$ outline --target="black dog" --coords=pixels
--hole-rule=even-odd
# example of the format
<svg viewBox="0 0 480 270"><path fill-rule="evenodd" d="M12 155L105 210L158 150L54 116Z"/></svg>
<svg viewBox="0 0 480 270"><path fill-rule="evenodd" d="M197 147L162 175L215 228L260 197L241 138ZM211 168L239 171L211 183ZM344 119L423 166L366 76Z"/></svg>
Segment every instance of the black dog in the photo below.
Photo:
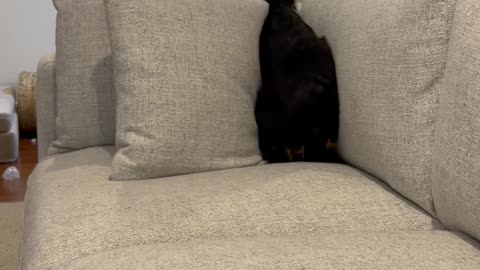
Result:
<svg viewBox="0 0 480 270"><path fill-rule="evenodd" d="M339 162L334 150L328 149L327 145L336 141L338 132L339 110L337 86L334 60L331 50L325 38L318 38L311 27L306 24L296 12L294 0L266 0L271 6L263 27L260 39L260 59L262 78L262 86L259 91L255 111L256 118L259 131L259 144L264 159L270 162L304 161Z"/></svg>

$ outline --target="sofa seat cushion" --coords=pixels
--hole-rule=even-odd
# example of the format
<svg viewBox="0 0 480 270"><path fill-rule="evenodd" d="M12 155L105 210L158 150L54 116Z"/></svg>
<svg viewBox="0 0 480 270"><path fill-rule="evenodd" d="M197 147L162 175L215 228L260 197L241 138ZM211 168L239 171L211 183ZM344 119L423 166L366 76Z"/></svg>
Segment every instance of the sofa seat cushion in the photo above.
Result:
<svg viewBox="0 0 480 270"><path fill-rule="evenodd" d="M47 157L39 164L30 178L26 200L26 216L22 256L23 269L42 269L63 266L75 259L105 251L131 246L197 239L223 239L235 237L276 236L302 234L311 232L332 233L363 231L428 230L442 227L439 223L374 179L346 165L314 163L296 163L258 166L143 181L133 181L121 182L109 181L112 157L115 151L113 147L98 147Z"/></svg>
<svg viewBox="0 0 480 270"><path fill-rule="evenodd" d="M75 260L64 269L87 269L206 269L336 269L420 269L424 270L433 269L443 269L447 270L456 269L480 269L480 253L478 244L472 244L466 241L463 236L444 231L408 231L404 232L369 232L334 234L311 234L274 238L250 238L223 240L201 240L185 242L163 243L148 245L122 248Z"/></svg>

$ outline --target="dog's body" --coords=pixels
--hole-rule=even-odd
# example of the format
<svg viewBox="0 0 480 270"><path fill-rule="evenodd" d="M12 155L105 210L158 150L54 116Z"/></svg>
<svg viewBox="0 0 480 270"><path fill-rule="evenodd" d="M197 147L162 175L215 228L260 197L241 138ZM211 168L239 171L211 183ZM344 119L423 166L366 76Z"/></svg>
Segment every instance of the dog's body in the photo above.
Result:
<svg viewBox="0 0 480 270"><path fill-rule="evenodd" d="M338 121L339 116L337 87L334 60L327 41L323 38L318 38L313 31L300 17L296 12L294 0L267 0L270 5L270 10L263 27L260 39L260 57L262 77L262 86L259 90L255 113L259 130L260 149L265 160L270 162L307 161L336 162L337 158L334 152L327 150L327 142L336 142L338 131Z"/></svg>

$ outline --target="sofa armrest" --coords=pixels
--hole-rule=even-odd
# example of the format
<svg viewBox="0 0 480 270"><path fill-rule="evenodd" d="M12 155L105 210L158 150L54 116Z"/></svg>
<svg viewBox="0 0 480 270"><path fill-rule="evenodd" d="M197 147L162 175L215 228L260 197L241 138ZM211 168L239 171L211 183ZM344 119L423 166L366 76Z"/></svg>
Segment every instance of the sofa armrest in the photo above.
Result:
<svg viewBox="0 0 480 270"><path fill-rule="evenodd" d="M38 64L37 71L37 81L35 95L36 102L37 128L38 154L38 158L40 159L48 155L48 149L50 145L56 138L56 92L55 69L55 53L41 58Z"/></svg>

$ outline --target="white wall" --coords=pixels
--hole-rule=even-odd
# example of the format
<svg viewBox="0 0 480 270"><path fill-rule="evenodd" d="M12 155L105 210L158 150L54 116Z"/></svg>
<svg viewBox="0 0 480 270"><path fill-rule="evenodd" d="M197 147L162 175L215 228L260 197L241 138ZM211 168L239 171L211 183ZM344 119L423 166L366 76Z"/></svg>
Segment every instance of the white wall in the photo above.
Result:
<svg viewBox="0 0 480 270"><path fill-rule="evenodd" d="M0 85L17 85L18 76L21 71L35 71L38 60L45 55L54 52L55 48L55 28L56 12L51 0L0 0Z"/></svg>

